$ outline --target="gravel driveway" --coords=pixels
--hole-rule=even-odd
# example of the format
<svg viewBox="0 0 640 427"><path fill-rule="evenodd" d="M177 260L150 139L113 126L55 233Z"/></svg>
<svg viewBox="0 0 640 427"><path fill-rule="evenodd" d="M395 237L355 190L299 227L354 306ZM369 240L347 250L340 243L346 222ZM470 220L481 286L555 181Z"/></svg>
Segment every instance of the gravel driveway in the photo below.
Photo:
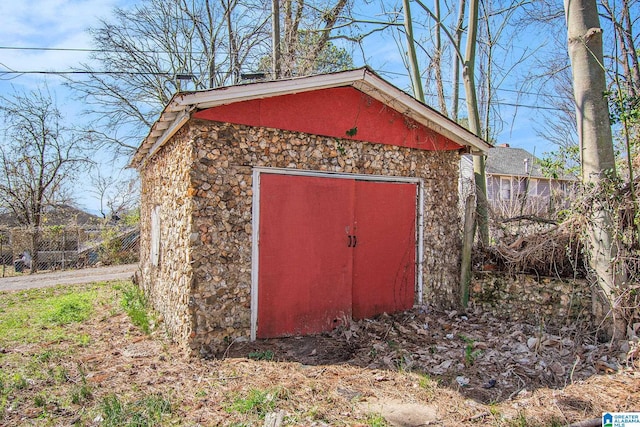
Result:
<svg viewBox="0 0 640 427"><path fill-rule="evenodd" d="M57 272L39 273L32 275L27 274L20 276L0 278L0 291L10 291L61 285L78 284L103 281L120 280L130 279L138 268L138 264L128 264L115 266L88 268L76 270L70 270Z"/></svg>

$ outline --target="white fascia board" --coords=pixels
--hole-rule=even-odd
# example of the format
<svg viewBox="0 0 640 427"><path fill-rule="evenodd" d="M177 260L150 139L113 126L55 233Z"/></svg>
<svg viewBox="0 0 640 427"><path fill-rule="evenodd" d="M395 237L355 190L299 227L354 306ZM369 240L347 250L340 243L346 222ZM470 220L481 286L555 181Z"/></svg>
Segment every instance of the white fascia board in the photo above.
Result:
<svg viewBox="0 0 640 427"><path fill-rule="evenodd" d="M150 157L154 155L161 146L165 143L188 121L190 117L191 109L185 109L175 117L171 123L167 123L166 129L164 131L161 136L158 137L140 162L140 165L144 164Z"/></svg>
<svg viewBox="0 0 640 427"><path fill-rule="evenodd" d="M212 91L190 93L174 101L177 105L194 105L200 109L211 108L216 106L235 103L240 101L270 97L348 85L352 85L355 81L362 80L366 74L365 68L351 71L331 74L297 78L286 80L249 84L216 89Z"/></svg>
<svg viewBox="0 0 640 427"><path fill-rule="evenodd" d="M399 112L407 115L422 124L442 134L458 144L466 146L470 146L480 152L485 152L492 146L469 131L456 124L449 119L441 115L409 95L376 76L368 72L365 76L364 81L376 91L368 94L384 103L391 106ZM356 86L359 90L366 91L364 87L361 84Z"/></svg>

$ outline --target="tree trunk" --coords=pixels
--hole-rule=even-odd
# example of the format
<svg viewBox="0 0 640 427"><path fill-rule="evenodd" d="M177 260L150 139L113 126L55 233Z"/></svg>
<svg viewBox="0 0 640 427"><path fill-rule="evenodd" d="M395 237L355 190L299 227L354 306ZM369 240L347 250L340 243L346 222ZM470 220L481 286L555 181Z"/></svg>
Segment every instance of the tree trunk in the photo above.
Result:
<svg viewBox="0 0 640 427"><path fill-rule="evenodd" d="M458 123L459 92L459 59L454 48L453 67L452 73L453 77L452 90L452 99L451 110L452 112L451 119ZM455 42L457 47L460 48L462 36L466 2L465 0L459 0L458 18L455 33Z"/></svg>
<svg viewBox="0 0 640 427"><path fill-rule="evenodd" d="M272 67L273 79L276 80L280 78L281 62L281 52L280 29L280 9L279 0L272 0Z"/></svg>
<svg viewBox="0 0 640 427"><path fill-rule="evenodd" d="M447 109L442 73L442 54L441 31L441 23L440 0L434 0L434 11L436 16L435 37L435 52L433 58L433 64L435 71L435 76L440 112L447 117L449 116Z"/></svg>
<svg viewBox="0 0 640 427"><path fill-rule="evenodd" d="M412 21L409 0L403 0L404 22L405 31L407 39L407 50L408 62L412 84L413 91L415 98L423 102L425 101L424 95L415 48L415 44L414 42Z"/></svg>
<svg viewBox="0 0 640 427"><path fill-rule="evenodd" d="M606 204L606 194L599 197L616 175L614 154L607 99L602 95L606 92L605 71L603 66L602 33L599 21L596 0L565 0L565 10L568 32L568 48L572 69L578 133L582 168L582 180L586 189L599 193L594 196L587 232L587 246L589 250L589 262L596 275L597 282L613 316L613 327L610 334L613 339L623 339L626 333L626 324L622 314L622 310L616 300L624 280L624 273L616 265L617 250L614 239L614 224L612 213Z"/></svg>
<svg viewBox="0 0 640 427"><path fill-rule="evenodd" d="M475 135L481 136L480 120L477 101L476 93L474 72L475 68L476 44L478 13L478 0L470 0L469 21L465 59L463 70L463 78L466 96L466 101L468 114L469 128ZM477 214L477 226L479 233L479 240L482 246L488 246L489 240L488 217L488 206L486 192L485 159L483 155L473 155L473 161L477 200L476 210Z"/></svg>

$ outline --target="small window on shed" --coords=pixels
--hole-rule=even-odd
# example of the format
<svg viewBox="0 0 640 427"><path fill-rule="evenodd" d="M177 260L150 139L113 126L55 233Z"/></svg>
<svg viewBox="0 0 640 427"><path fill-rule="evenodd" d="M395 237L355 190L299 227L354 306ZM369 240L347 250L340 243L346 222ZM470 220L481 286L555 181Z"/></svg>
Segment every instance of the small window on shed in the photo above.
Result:
<svg viewBox="0 0 640 427"><path fill-rule="evenodd" d="M151 214L151 227L150 250L150 260L152 264L157 267L159 265L160 251L160 206L157 206L152 209Z"/></svg>

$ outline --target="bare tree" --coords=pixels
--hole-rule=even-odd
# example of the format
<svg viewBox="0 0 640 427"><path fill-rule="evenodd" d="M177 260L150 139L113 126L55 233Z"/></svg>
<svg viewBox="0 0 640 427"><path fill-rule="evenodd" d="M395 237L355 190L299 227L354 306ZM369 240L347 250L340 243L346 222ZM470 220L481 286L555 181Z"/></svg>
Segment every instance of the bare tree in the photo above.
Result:
<svg viewBox="0 0 640 427"><path fill-rule="evenodd" d="M455 51L454 51L452 63L452 92L451 115L452 119L456 121L458 120L459 101L459 90L460 68L461 61L459 59ZM454 29L454 40L452 41L455 46L462 46L462 41L463 28L466 6L466 0L459 0L457 17Z"/></svg>
<svg viewBox="0 0 640 427"><path fill-rule="evenodd" d="M348 68L352 65L351 58L344 49L337 48L332 42L332 31L337 27L349 25L352 21L344 13L348 5L348 0L318 0L314 1L296 0L281 0L282 7L283 33L281 39L282 54L280 59L279 74L275 78L306 75L313 73L332 71Z"/></svg>
<svg viewBox="0 0 640 427"><path fill-rule="evenodd" d="M122 178L118 176L104 174L99 168L95 168L91 178L92 189L91 193L95 195L99 202L100 213L104 219L116 219L132 209L137 203L139 196L138 183L136 179L132 178Z"/></svg>
<svg viewBox="0 0 640 427"><path fill-rule="evenodd" d="M602 7L602 15L605 20L611 24L614 37L611 41L617 48L617 54L614 59L616 63L624 69L620 74L615 66L610 71L622 76L620 84L622 86L621 90L627 95L633 97L637 96L640 92L640 64L636 40L636 34L634 34L633 26L635 19L631 20L631 15L638 12L638 7L637 2L633 1L625 0L611 4L608 0L600 0Z"/></svg>
<svg viewBox="0 0 640 427"><path fill-rule="evenodd" d="M214 87L238 82L242 71L252 69L259 59L269 51L269 11L262 2L233 0L144 0L131 8L115 8L112 15L90 30L97 52L93 54L91 62L80 66L85 77L69 82L69 86L77 92L87 107L86 112L94 118L93 127L103 133L100 142L108 145L118 153L128 155L136 148L142 136L152 124L162 108L176 91Z"/></svg>
<svg viewBox="0 0 640 427"><path fill-rule="evenodd" d="M497 93L502 86L518 72L518 68L526 66L527 60L536 54L537 49L535 45L525 47L516 58L515 54L514 43L516 31L514 24L521 13L526 0L516 2L499 0L485 0L480 3L478 26L478 52L476 61L477 67L478 105L482 132L481 136L488 141L495 141L496 135L500 133L506 121L502 117L501 107Z"/></svg>
<svg viewBox="0 0 640 427"><path fill-rule="evenodd" d="M469 5L469 20L467 41L463 66L463 80L465 89L468 119L469 117L469 129L478 136L482 137L482 131L480 125L480 113L476 95L476 82L475 78L476 58L476 42L478 23L478 16L479 0L470 0ZM488 207L488 202L486 186L485 165L485 159L483 155L473 154L473 166L477 199L476 208L476 218L479 235L479 241L482 246L488 246L489 242Z"/></svg>
<svg viewBox="0 0 640 427"><path fill-rule="evenodd" d="M417 99L422 102L425 102L422 80L416 52L416 45L413 30L413 22L409 0L403 0L404 27L406 36L407 54L407 58L414 96Z"/></svg>
<svg viewBox="0 0 640 427"><path fill-rule="evenodd" d="M534 32L547 35L546 42L551 48L544 58L541 58L524 80L530 84L524 90L536 90L540 97L542 104L555 110L546 110L544 122L538 130L539 135L559 147L559 153L566 153L568 147L572 152L579 142L571 134L577 134L568 123L575 123L573 94L569 72L569 58L564 47L566 41L564 12L559 2L540 0L527 9L527 14L519 23L520 30L524 32ZM640 90L637 32L632 18L640 13L640 2L624 0L620 1L597 0L598 14L602 18L604 55L602 64L606 73L606 87L609 94L614 116L628 117L637 104L636 95ZM618 140L625 140L624 130L620 127L613 127L614 136L619 136ZM626 147L620 147L620 152L626 152ZM555 56L549 52L556 52Z"/></svg>
<svg viewBox="0 0 640 427"><path fill-rule="evenodd" d="M447 109L446 99L444 89L444 84L442 74L442 59L443 55L442 34L442 20L440 2L439 0L435 0L434 3L435 25L434 34L434 47L435 49L432 61L432 67L434 71L440 112L446 116L449 116Z"/></svg>
<svg viewBox="0 0 640 427"><path fill-rule="evenodd" d="M582 180L586 187L596 189L596 194L593 198L588 230L589 261L597 277L602 295L611 308L614 322L612 336L617 339L622 339L626 334L626 325L616 298L624 280L624 273L613 262L617 256L612 214L606 204L606 191L602 191L616 178L615 160L607 99L602 95L606 92L605 71L603 63L602 34L595 0L565 0L565 10L568 33L568 50L571 61L578 133L582 168Z"/></svg>
<svg viewBox="0 0 640 427"><path fill-rule="evenodd" d="M89 63L82 65L79 70L84 77L69 82L69 87L77 92L87 107L86 112L94 119L92 126L96 143L105 144L120 154L128 155L133 152L144 134L154 122L162 108L177 91L209 88L239 83L244 73L250 73L264 69L264 59L271 56L272 44L271 29L272 11L269 3L254 0L143 0L133 7L115 8L112 15L90 30L96 50ZM337 58L345 58L344 53L331 44L330 34L334 27L343 22L342 13L347 7L347 0L323 1L286 0L282 2L285 35L282 39L282 76L307 74L313 71L323 71L333 66ZM351 65L350 57L344 60ZM272 69L270 61L266 69Z"/></svg>
<svg viewBox="0 0 640 427"><path fill-rule="evenodd" d="M66 201L66 189L76 174L88 161L82 151L84 140L79 134L64 126L64 120L51 95L46 89L39 89L29 93L14 93L13 95L0 97L0 112L4 121L4 130L0 147L0 206L13 213L20 224L30 228L31 235L32 273L37 270L37 253L40 231L47 208Z"/></svg>

